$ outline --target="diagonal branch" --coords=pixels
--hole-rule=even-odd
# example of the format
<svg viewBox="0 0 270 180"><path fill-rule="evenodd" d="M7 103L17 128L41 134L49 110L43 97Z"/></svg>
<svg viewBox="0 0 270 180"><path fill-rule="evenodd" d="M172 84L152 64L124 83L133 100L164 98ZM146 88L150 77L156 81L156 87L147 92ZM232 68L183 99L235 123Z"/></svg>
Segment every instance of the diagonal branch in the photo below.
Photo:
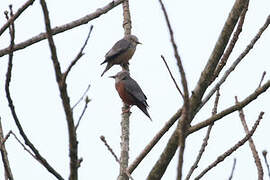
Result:
<svg viewBox="0 0 270 180"><path fill-rule="evenodd" d="M232 52L238 39L240 34L242 31L242 29L244 22L246 14L246 13L248 10L249 1L248 1L245 8L244 8L242 13L241 14L237 27L230 42L219 63L215 70L213 75L212 80L213 81L217 78L219 74L226 64L228 59Z"/></svg>
<svg viewBox="0 0 270 180"><path fill-rule="evenodd" d="M253 157L255 161L255 164L257 168L258 174L258 180L263 180L263 170L260 158L259 157L258 153L255 146L254 142L252 138L251 138L247 141L249 141L249 145L252 152ZM250 133L249 132L249 130L246 122L244 113L243 109L240 109L239 112L239 116L244 129L246 134ZM237 104L239 103L238 100L237 96L235 96L235 103Z"/></svg>
<svg viewBox="0 0 270 180"><path fill-rule="evenodd" d="M1 27L0 32L0 37L4 31L20 16L30 5L32 5L35 0L28 0L26 3L21 6L13 16L9 18L7 22Z"/></svg>
<svg viewBox="0 0 270 180"><path fill-rule="evenodd" d="M264 85L257 89L251 94L242 101L228 108L213 116L195 125L191 126L188 130L188 134L194 133L195 132L211 124L227 115L232 113L233 112L241 109L250 103L254 100L260 95L266 91L270 86L270 80L268 80Z"/></svg>
<svg viewBox="0 0 270 180"><path fill-rule="evenodd" d="M200 179L211 169L221 162L226 158L229 156L240 147L247 141L249 140L249 139L254 133L261 120L263 116L264 112L261 112L259 115L258 119L257 119L252 128L250 132L249 130L249 133L231 148L227 151L221 155L212 163L196 177L195 180L199 180Z"/></svg>
<svg viewBox="0 0 270 180"><path fill-rule="evenodd" d="M68 128L69 142L69 147L70 167L70 171L69 180L77 180L78 178L78 165L80 161L78 159L78 144L75 126L74 124L73 113L70 105L70 101L67 90L67 85L65 81L62 81L63 77L61 70L60 64L58 60L56 49L53 39L52 35L52 31L50 23L49 14L45 0L40 0L40 3L42 7L46 29L47 36L49 45L51 52L51 57L53 62L56 79L58 86L60 94L66 117L67 124Z"/></svg>
<svg viewBox="0 0 270 180"><path fill-rule="evenodd" d="M113 1L101 8L99 8L94 12L87 15L83 17L63 25L57 26L56 27L52 29L52 35L55 35L66 31L72 29L81 25L86 24L92 20L97 18L101 15L105 14L109 11L123 2L125 0L117 0ZM13 51L15 51L20 50L47 38L46 33L46 31L27 40L22 42L15 45ZM8 47L1 50L0 51L0 57L1 57L9 53L10 51L10 49Z"/></svg>

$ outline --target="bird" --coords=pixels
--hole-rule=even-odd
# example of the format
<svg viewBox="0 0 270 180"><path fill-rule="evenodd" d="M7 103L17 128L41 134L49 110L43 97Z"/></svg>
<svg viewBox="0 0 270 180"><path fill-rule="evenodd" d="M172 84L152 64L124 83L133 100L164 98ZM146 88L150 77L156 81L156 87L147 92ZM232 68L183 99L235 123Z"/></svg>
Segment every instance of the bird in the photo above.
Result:
<svg viewBox="0 0 270 180"><path fill-rule="evenodd" d="M130 110L131 106L135 105L147 116L148 116L151 121L153 121L152 120L147 110L148 106L147 101L146 103L147 98L138 84L135 80L131 78L129 72L124 70L119 72L115 75L109 77L115 79L115 87L119 95L123 102L129 106L128 111Z"/></svg>
<svg viewBox="0 0 270 180"><path fill-rule="evenodd" d="M113 65L118 64L122 66L122 67L126 66L133 55L136 49L137 44L141 44L138 39L135 35L125 35L124 38L116 42L110 50L106 53L105 58L105 60L99 65L104 65L102 64L107 63L106 67L101 76L103 76L105 72L109 70Z"/></svg>

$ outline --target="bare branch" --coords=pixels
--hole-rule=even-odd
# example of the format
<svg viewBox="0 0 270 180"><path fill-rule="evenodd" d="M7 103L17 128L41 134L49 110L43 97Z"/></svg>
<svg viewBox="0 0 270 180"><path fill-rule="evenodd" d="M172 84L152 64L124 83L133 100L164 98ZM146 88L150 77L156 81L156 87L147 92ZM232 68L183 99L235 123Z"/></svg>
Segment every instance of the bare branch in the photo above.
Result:
<svg viewBox="0 0 270 180"><path fill-rule="evenodd" d="M266 74L266 71L264 71L261 78L258 88L262 86L261 85L263 81Z"/></svg>
<svg viewBox="0 0 270 180"><path fill-rule="evenodd" d="M189 180L191 176L194 171L198 166L198 164L204 152L206 147L208 144L208 142L210 135L211 130L214 124L214 123L210 125L209 124L207 131L207 132L204 139L203 138L203 142L200 149L195 161L191 167L188 173L188 174L185 179L188 180ZM220 95L219 90L218 90L216 94L216 98L214 104L213 110L212 111L212 115L215 115L217 112L217 108L219 100Z"/></svg>
<svg viewBox="0 0 270 180"><path fill-rule="evenodd" d="M232 9L225 23L221 33L213 51L208 61L194 90L190 99L190 116L189 120L191 121L194 117L196 115L196 111L201 103L201 99L206 90L211 82L211 78L220 58L222 55L227 44L229 40L233 30L245 5L246 0L236 0ZM153 178L160 179L163 175L167 167L174 155L177 149L179 138L176 130L171 136L167 144L160 157L152 169L148 176L149 179Z"/></svg>
<svg viewBox="0 0 270 180"><path fill-rule="evenodd" d="M217 159L212 163L196 177L195 180L199 180L201 178L211 169L221 162L226 158L229 156L240 147L247 141L248 141L251 136L253 135L263 116L264 112L261 112L259 115L259 116L252 128L250 132L242 139L231 148L227 151L221 155L217 157Z"/></svg>
<svg viewBox="0 0 270 180"><path fill-rule="evenodd" d="M84 54L83 51L86 46L93 28L93 24L92 26L91 24L89 32L85 41L85 42L79 52L75 58L71 63L67 69L63 74L62 81L66 81L67 76L70 71L72 68Z"/></svg>
<svg viewBox="0 0 270 180"><path fill-rule="evenodd" d="M46 29L47 36L50 49L51 53L51 57L53 62L56 79L58 86L60 94L66 117L67 127L68 125L69 145L70 169L70 174L69 179L72 180L77 180L78 178L78 161L79 163L78 156L78 144L76 132L74 123L73 114L70 104L70 100L67 91L67 85L65 81L62 81L63 77L61 70L60 64L58 59L56 49L52 35L52 31L50 23L49 14L45 0L40 0L40 3L42 7Z"/></svg>
<svg viewBox="0 0 270 180"><path fill-rule="evenodd" d="M255 161L255 164L257 168L258 174L258 180L263 180L263 170L260 158L259 157L259 156L254 143L252 138L250 138L249 141L249 145L252 152L253 157ZM244 113L243 109L240 109L239 112L239 116L244 129L246 134L250 133L249 132L249 130L246 122ZM235 103L237 104L239 103L238 100L237 96L235 96Z"/></svg>
<svg viewBox="0 0 270 180"><path fill-rule="evenodd" d="M127 172L129 156L129 130L130 132L129 120L130 114L129 107L127 104L123 103L121 119L121 140L120 144L121 148L120 163L120 171L117 180L128 180L129 176L128 178ZM125 35L130 35L132 26L131 23L131 19L129 5L129 0L124 0L122 5L123 13L123 26ZM124 70L129 71L129 66L127 65L125 65L121 67Z"/></svg>
<svg viewBox="0 0 270 180"><path fill-rule="evenodd" d="M176 81L175 80L175 79L172 74L168 65L163 55L161 55L161 57L170 75L170 76L174 83L178 91L183 98L184 98L184 96L179 87Z"/></svg>
<svg viewBox="0 0 270 180"><path fill-rule="evenodd" d="M195 125L191 126L188 130L188 134L190 134L199 130L209 125L227 115L237 110L241 109L250 103L254 100L261 94L265 92L270 86L270 80L268 80L263 86L257 89L251 94L242 101L237 104L230 107L211 117L206 120L203 121Z"/></svg>
<svg viewBox="0 0 270 180"><path fill-rule="evenodd" d="M25 10L31 5L32 5L35 0L28 0L26 3L21 6L13 16L9 18L7 22L1 27L0 32L0 37L4 31L19 17L22 13Z"/></svg>
<svg viewBox="0 0 270 180"><path fill-rule="evenodd" d="M234 158L234 160L231 172L230 177L229 176L228 180L232 180L235 169L236 163L236 158Z"/></svg>
<svg viewBox="0 0 270 180"><path fill-rule="evenodd" d="M270 170L269 165L267 159L267 151L265 150L263 151L262 152L265 162L268 172L268 175L270 179Z"/></svg>
<svg viewBox="0 0 270 180"><path fill-rule="evenodd" d="M86 24L90 21L97 18L101 15L105 14L109 11L123 2L125 0L117 0L113 1L101 8L99 8L94 12L87 15L83 17L66 24L61 25L56 27L52 29L52 35L55 35L66 31L72 29L81 25ZM46 33L46 31L27 40L22 42L15 45L13 51L21 50L22 49L38 42L47 38ZM0 51L0 57L1 57L9 53L10 51L8 47L1 50Z"/></svg>

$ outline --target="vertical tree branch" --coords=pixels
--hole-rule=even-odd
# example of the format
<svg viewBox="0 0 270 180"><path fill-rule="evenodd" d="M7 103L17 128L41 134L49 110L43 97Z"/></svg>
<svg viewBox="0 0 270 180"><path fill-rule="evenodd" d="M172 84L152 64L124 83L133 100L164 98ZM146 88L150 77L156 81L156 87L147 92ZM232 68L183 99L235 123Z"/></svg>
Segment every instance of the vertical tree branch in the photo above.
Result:
<svg viewBox="0 0 270 180"><path fill-rule="evenodd" d="M118 180L128 180L129 178L126 173L127 172L129 156L129 130L130 132L129 121L130 113L128 110L129 106L124 103L123 104L122 110L121 127L121 141L120 145L121 147L120 166L120 172L118 178ZM123 26L125 35L130 35L131 33L131 20L129 6L129 2L130 1L126 0L122 2L123 12ZM122 68L128 71L129 71L129 68L127 64L124 68L124 65Z"/></svg>
<svg viewBox="0 0 270 180"><path fill-rule="evenodd" d="M254 158L258 173L258 180L263 180L263 170L261 162L253 140L252 137L247 141L249 141L249 145L252 152L253 158ZM239 112L239 116L244 129L246 134L250 133L249 132L249 130L246 122L244 113L243 109L240 109ZM235 101L236 105L238 102L239 104L237 96L235 96Z"/></svg>
<svg viewBox="0 0 270 180"><path fill-rule="evenodd" d="M4 165L5 177L10 180L13 180L14 179L13 176L10 166L8 158L7 153L4 142L5 138L4 140L4 135L2 127L1 118L0 116L0 148L2 159Z"/></svg>
<svg viewBox="0 0 270 180"><path fill-rule="evenodd" d="M45 0L40 0L40 3L42 7L46 29L47 37L49 45L51 52L51 57L53 62L55 73L56 79L60 93L60 95L64 109L65 112L68 129L69 141L69 147L70 167L70 171L69 180L77 180L78 178L78 162L79 164L78 155L78 145L76 131L74 123L74 121L72 109L70 105L70 100L67 91L67 85L65 81L63 81L63 73L62 75L60 64L58 60L56 49L52 35L52 31L50 23L49 14Z"/></svg>

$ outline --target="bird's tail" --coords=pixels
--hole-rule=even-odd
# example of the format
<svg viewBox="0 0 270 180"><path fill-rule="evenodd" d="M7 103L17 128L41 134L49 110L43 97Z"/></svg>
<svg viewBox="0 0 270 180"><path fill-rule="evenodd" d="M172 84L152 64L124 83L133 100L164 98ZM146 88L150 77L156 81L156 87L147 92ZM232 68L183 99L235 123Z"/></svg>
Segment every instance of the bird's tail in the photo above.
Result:
<svg viewBox="0 0 270 180"><path fill-rule="evenodd" d="M152 121L152 120L147 110L147 108L144 104L140 104L139 103L138 108L143 111L146 116L148 116L151 121Z"/></svg>
<svg viewBox="0 0 270 180"><path fill-rule="evenodd" d="M101 77L103 76L105 72L109 70L112 66L112 64L108 63L104 71L102 72Z"/></svg>

